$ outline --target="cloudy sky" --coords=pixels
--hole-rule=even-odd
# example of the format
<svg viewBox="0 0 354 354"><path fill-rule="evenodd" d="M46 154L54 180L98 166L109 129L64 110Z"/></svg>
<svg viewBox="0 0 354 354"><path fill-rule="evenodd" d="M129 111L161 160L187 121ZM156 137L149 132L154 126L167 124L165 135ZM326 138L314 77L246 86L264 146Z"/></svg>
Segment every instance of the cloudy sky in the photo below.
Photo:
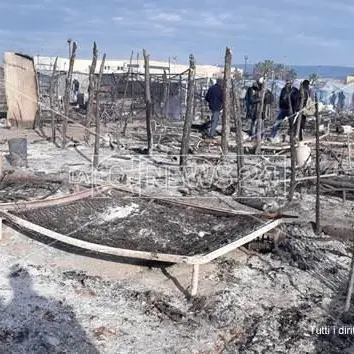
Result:
<svg viewBox="0 0 354 354"><path fill-rule="evenodd" d="M39 54L47 56L68 55L66 39L71 38L77 41L79 46L78 55L83 58L91 58L92 42L96 40L101 54L104 50L109 58L129 58L131 51L137 52L145 48L151 53L151 59L168 59L168 57L177 57L177 62L187 62L190 52L195 55L197 62L205 64L218 64L222 63L226 45L232 49L234 56L233 63L242 63L244 55L248 55L250 64L265 59L270 59L292 65L341 65L354 66L354 0L265 0L242 1L232 0L95 0L73 1L63 0L0 0L0 51L16 51L35 55Z"/></svg>

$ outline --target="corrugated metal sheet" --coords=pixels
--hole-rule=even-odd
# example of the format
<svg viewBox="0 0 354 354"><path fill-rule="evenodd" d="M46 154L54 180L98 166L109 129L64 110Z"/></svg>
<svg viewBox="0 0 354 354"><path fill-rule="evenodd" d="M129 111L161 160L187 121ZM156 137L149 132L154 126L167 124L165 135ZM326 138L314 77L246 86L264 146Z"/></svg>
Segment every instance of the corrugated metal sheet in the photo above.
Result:
<svg viewBox="0 0 354 354"><path fill-rule="evenodd" d="M7 104L8 109L7 114L7 118L9 125L25 128L32 128L34 127L36 115L38 107L38 97L36 76L33 59L30 57L15 53L6 52L4 56L5 87Z"/></svg>

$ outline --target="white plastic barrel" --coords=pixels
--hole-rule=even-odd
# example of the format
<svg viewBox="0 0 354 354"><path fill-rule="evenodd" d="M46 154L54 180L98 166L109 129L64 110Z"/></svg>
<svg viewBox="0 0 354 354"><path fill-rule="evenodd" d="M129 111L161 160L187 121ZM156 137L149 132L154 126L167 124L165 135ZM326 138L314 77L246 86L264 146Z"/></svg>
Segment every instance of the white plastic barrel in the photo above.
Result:
<svg viewBox="0 0 354 354"><path fill-rule="evenodd" d="M303 143L301 141L296 149L296 160L297 168L302 168L307 166L311 161L311 156L310 158L311 152L311 148Z"/></svg>
<svg viewBox="0 0 354 354"><path fill-rule="evenodd" d="M342 128L343 128L343 132L344 134L348 134L352 133L353 129L352 126L348 125L343 125Z"/></svg>

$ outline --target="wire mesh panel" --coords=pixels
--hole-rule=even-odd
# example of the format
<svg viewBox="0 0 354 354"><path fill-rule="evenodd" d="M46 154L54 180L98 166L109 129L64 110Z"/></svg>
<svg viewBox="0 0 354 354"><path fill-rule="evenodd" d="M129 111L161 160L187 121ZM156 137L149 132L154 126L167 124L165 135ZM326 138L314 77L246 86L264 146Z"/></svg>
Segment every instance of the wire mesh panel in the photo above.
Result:
<svg viewBox="0 0 354 354"><path fill-rule="evenodd" d="M229 217L223 217L207 214L197 209L171 205L167 206L147 199L139 198L127 198L125 194L111 191L105 197L95 198L89 198L57 206L13 212L11 214L61 234L89 242L119 248L157 253L163 253L186 256L207 253L240 239L264 225L264 221L248 215L241 215Z"/></svg>

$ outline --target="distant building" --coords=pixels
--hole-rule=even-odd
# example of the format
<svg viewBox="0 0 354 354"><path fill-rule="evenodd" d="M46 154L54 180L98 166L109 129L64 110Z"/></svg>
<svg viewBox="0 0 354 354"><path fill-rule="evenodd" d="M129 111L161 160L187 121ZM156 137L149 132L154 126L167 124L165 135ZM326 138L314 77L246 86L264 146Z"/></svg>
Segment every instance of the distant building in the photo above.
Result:
<svg viewBox="0 0 354 354"><path fill-rule="evenodd" d="M133 60L130 64L130 59L114 60L106 59L103 72L106 74L113 73L127 73L129 69L133 72L143 74L144 72L144 59ZM150 74L163 74L164 71L171 74L180 74L188 70L188 65L178 64L172 61L168 62L150 60ZM222 76L223 68L221 67L210 65L197 65L196 70L196 77L213 78ZM56 57L51 57L37 56L33 58L37 71L52 71ZM91 60L85 59L76 59L74 65L74 72L80 72L78 73L88 74L90 70ZM57 65L57 71L67 71L69 67L69 58L58 58ZM101 60L97 60L96 73L98 73L101 65ZM243 73L243 69L233 68L233 71L237 70L237 71L241 76Z"/></svg>
<svg viewBox="0 0 354 354"><path fill-rule="evenodd" d="M354 75L350 75L346 77L345 84L353 84L354 82Z"/></svg>

